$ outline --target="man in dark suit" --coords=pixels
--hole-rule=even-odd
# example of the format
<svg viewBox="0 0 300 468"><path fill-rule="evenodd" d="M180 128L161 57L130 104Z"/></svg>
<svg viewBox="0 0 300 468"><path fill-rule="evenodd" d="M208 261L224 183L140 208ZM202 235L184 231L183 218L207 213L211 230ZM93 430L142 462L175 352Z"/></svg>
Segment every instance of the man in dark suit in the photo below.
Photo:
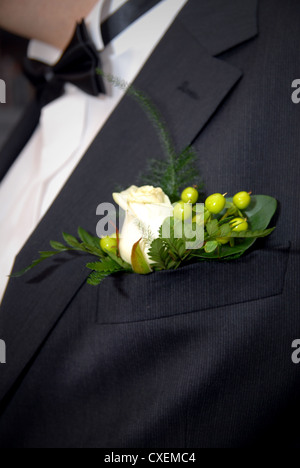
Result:
<svg viewBox="0 0 300 468"><path fill-rule="evenodd" d="M20 280L10 280L0 313L0 336L7 344L7 365L0 365L0 447L166 447L170 448L219 447L298 446L297 422L300 418L300 369L292 361L292 343L300 336L299 291L299 186L300 108L291 99L293 81L299 77L299 45L300 3L296 0L188 0L139 73L134 83L152 98L166 119L179 149L192 143L199 155L199 164L208 192L234 192L244 189L277 197L280 203L276 232L244 258L232 263L203 263L146 277L127 275L109 278L98 289L87 286L83 257L65 257L61 263L51 262ZM16 259L15 269L19 270L31 262L38 250L46 250L49 239L59 239L62 230L73 233L80 225L95 232L95 209L100 202L110 200L115 182L129 187L146 163L160 149L153 130L137 105L126 97L117 106Z"/></svg>

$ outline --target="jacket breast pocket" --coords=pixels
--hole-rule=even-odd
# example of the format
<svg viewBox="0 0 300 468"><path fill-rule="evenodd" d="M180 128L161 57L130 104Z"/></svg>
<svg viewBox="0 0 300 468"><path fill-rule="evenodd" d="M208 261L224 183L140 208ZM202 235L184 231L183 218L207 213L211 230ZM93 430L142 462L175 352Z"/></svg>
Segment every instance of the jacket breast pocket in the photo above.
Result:
<svg viewBox="0 0 300 468"><path fill-rule="evenodd" d="M289 257L290 248L286 246L281 248L255 251L238 260L227 262L203 262L187 266L174 271L164 271L146 276L123 274L111 277L104 281L98 289L97 324L117 324L137 322L160 319L195 312L248 302L271 297L282 294Z"/></svg>

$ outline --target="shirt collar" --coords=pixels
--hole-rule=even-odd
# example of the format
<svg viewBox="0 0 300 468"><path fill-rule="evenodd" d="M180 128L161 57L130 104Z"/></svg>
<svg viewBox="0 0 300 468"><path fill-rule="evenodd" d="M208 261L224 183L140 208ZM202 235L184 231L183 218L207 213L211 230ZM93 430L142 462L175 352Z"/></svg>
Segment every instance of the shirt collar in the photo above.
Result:
<svg viewBox="0 0 300 468"><path fill-rule="evenodd" d="M86 25L91 38L96 48L99 52L103 50L104 46L100 28L99 25L124 4L128 0L112 0L110 3L105 0L99 0L98 2L89 14L85 19ZM29 44L27 54L30 59L41 61L50 65L53 65L58 62L62 54L62 51L46 43L36 40L31 40Z"/></svg>

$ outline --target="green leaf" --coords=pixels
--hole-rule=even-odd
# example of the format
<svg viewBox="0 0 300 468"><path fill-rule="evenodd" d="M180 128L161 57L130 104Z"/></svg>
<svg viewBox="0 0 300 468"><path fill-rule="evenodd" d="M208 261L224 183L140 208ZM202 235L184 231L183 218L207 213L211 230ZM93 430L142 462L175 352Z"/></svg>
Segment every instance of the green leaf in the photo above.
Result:
<svg viewBox="0 0 300 468"><path fill-rule="evenodd" d="M21 277L34 268L46 260L58 254L60 252L48 252L44 251L46 252L39 252L40 256L40 258L36 260L33 261L32 264L18 272L14 273L9 277L13 278L17 278Z"/></svg>
<svg viewBox="0 0 300 468"><path fill-rule="evenodd" d="M50 241L50 244L53 249L59 251L65 251L69 249L66 246L59 242L54 241Z"/></svg>
<svg viewBox="0 0 300 468"><path fill-rule="evenodd" d="M218 247L219 245L217 241L210 241L206 243L204 248L206 253L210 254L211 253L215 251Z"/></svg>
<svg viewBox="0 0 300 468"><path fill-rule="evenodd" d="M185 240L184 236L183 223L177 219L174 224L172 219L171 221L170 233L170 237L167 238L167 237L163 239L164 244L167 248L169 254L172 259L176 261L181 260L186 250L185 247ZM176 227L179 227L179 225L182 230L182 238L177 238L175 237L175 233Z"/></svg>
<svg viewBox="0 0 300 468"><path fill-rule="evenodd" d="M220 233L219 237L223 238L230 237L228 236L232 233L231 229L230 224L225 224L220 227Z"/></svg>
<svg viewBox="0 0 300 468"><path fill-rule="evenodd" d="M246 239L245 238L251 239L256 238L254 239L263 238L268 236L276 229L274 228L270 228L272 229L263 230L251 231L236 232L232 232L226 237L236 238Z"/></svg>
<svg viewBox="0 0 300 468"><path fill-rule="evenodd" d="M113 273L107 272L94 272L92 273L91 273L87 281L88 284L92 286L97 286L105 279Z"/></svg>
<svg viewBox="0 0 300 468"><path fill-rule="evenodd" d="M233 208L234 204L233 206L233 203L228 201L228 199L226 199L225 210L229 210L229 209Z"/></svg>
<svg viewBox="0 0 300 468"><path fill-rule="evenodd" d="M65 233L63 233L63 237L66 243L71 247L76 248L80 248L80 244L77 239L73 236Z"/></svg>
<svg viewBox="0 0 300 468"><path fill-rule="evenodd" d="M167 250L162 239L158 239L154 240L151 245L148 255L152 263L153 262L154 263L153 267L159 270L163 270L168 269L168 264L167 260L170 259L173 263L173 261L169 256L167 252Z"/></svg>
<svg viewBox="0 0 300 468"><path fill-rule="evenodd" d="M112 252L106 252L109 257L118 265L124 270L127 271L132 271L132 269L131 265L124 261L122 259Z"/></svg>
<svg viewBox="0 0 300 468"><path fill-rule="evenodd" d="M258 195L253 197L250 206L243 212L249 220L250 224L252 230L261 230L266 229L269 225L277 209L277 200L269 196Z"/></svg>
<svg viewBox="0 0 300 468"><path fill-rule="evenodd" d="M99 251L100 239L90 234L85 230L83 228L79 227L78 229L78 233L79 237L84 244L93 248L97 248Z"/></svg>
<svg viewBox="0 0 300 468"><path fill-rule="evenodd" d="M25 268L18 272L14 273L13 273L9 276L12 278L17 278L21 277L31 270L32 269L40 264L44 259L40 259L35 261L31 264L31 265Z"/></svg>
<svg viewBox="0 0 300 468"><path fill-rule="evenodd" d="M216 237L220 235L220 232L218 220L215 219L209 222L208 221L206 228L208 233L210 237Z"/></svg>
<svg viewBox="0 0 300 468"><path fill-rule="evenodd" d="M236 216L227 216L225 219L221 219L219 222L219 227L220 227L226 224L229 224L231 220L232 221L235 217ZM244 219L244 216L243 217Z"/></svg>
<svg viewBox="0 0 300 468"><path fill-rule="evenodd" d="M52 257L53 256L58 254L58 252L52 251L41 251L40 253L39 251L40 258L43 259L47 259Z"/></svg>
<svg viewBox="0 0 300 468"><path fill-rule="evenodd" d="M115 262L110 258L109 257L104 260L100 262L90 263L89 262L86 266L90 269L99 272L112 272L120 271L122 268Z"/></svg>
<svg viewBox="0 0 300 468"><path fill-rule="evenodd" d="M140 240L136 243L135 243L132 249L132 254L131 258L133 271L138 274L142 275L146 275L152 272L152 270L141 248L140 244Z"/></svg>
<svg viewBox="0 0 300 468"><path fill-rule="evenodd" d="M179 255L181 258L185 255L186 251L186 247L184 242L182 240L180 243L179 241L178 247L178 251Z"/></svg>
<svg viewBox="0 0 300 468"><path fill-rule="evenodd" d="M32 262L32 264L22 270L22 271L12 274L11 277L20 277L44 261L60 253L71 251L81 251L95 256L98 258L106 259L105 267L105 271L109 269L114 272L126 268L128 271L128 265L120 259L116 257L112 259L101 250L99 245L95 247L97 244L96 239L91 236L85 231L79 227L80 238L86 241L82 244L73 236L63 233L64 241L71 247L68 247L59 242L51 241L50 244L54 251L45 251L39 252L40 258Z"/></svg>

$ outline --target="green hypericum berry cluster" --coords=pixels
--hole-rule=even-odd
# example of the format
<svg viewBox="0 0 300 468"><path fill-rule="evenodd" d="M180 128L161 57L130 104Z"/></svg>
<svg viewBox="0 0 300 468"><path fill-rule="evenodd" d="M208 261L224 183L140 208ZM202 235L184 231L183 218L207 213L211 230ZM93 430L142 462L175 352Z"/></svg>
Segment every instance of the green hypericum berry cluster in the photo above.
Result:
<svg viewBox="0 0 300 468"><path fill-rule="evenodd" d="M242 210L246 210L250 205L251 201L251 192L242 191L234 195L232 203L226 200L226 194L215 193L207 198L205 202L205 226L209 222L211 222L215 219L224 226L227 222L228 234L222 237L217 237L214 242L209 242L209 250L205 249L208 253L211 253L213 248L216 249L221 246L229 243L234 247L234 238L228 236L230 232L234 232L239 233L249 231L249 226L247 218L242 212ZM225 215L221 215L225 210Z"/></svg>
<svg viewBox="0 0 300 468"><path fill-rule="evenodd" d="M205 206L207 210L211 213L216 215L222 212L226 205L226 198L225 198L227 194L221 195L219 192L210 196L206 199ZM244 191L236 194L233 198L233 206L238 210L243 210L247 209L251 202L251 192L249 193Z"/></svg>
<svg viewBox="0 0 300 468"><path fill-rule="evenodd" d="M251 203L251 192L242 191L238 193L231 199L226 198L227 194L216 193L211 195L205 200L204 207L204 215L201 213L196 205L199 199L199 193L196 186L186 188L181 195L181 200L174 204L174 220L185 222L191 222L197 226L204 228L204 236L205 240L203 250L208 254L212 254L218 249L220 252L221 247L229 244L233 248L239 240L245 237L250 237L251 231L248 219L245 212Z"/></svg>

